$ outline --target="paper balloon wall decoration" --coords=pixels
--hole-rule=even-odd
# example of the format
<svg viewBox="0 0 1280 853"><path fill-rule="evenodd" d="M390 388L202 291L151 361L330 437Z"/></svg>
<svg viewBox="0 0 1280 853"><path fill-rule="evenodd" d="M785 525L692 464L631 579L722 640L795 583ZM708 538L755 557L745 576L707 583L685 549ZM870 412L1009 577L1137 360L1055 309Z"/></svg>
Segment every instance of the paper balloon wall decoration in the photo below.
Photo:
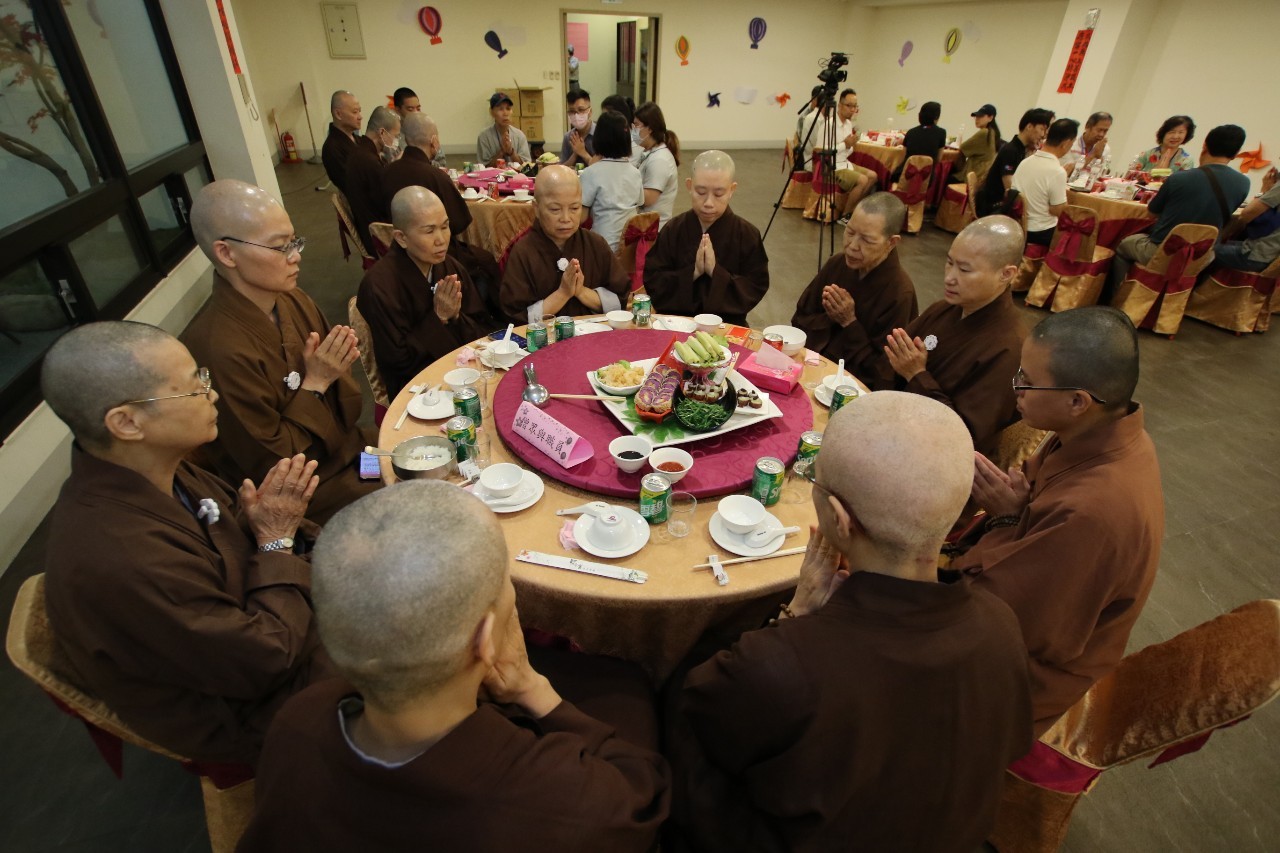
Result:
<svg viewBox="0 0 1280 853"><path fill-rule="evenodd" d="M500 39L496 32L489 30L484 35L484 41L489 47L497 52L499 59L503 58L509 52L503 48Z"/></svg>
<svg viewBox="0 0 1280 853"><path fill-rule="evenodd" d="M442 20L440 14L436 8L431 6L423 6L418 13L418 21L421 28L430 38L430 45L440 44L442 40L439 35L442 25Z"/></svg>
<svg viewBox="0 0 1280 853"><path fill-rule="evenodd" d="M947 33L944 44L945 54L941 61L949 64L951 61L951 56L955 53L959 46L962 38L960 29L952 27Z"/></svg>
<svg viewBox="0 0 1280 853"><path fill-rule="evenodd" d="M684 66L688 65L688 57L690 49L690 45L688 39L682 35L677 39L675 47L677 56L681 60L680 64Z"/></svg>
<svg viewBox="0 0 1280 853"><path fill-rule="evenodd" d="M750 21L748 30L749 36L752 40L751 49L758 49L758 44L764 37L766 33L767 27L765 20L760 17L755 17Z"/></svg>
<svg viewBox="0 0 1280 853"><path fill-rule="evenodd" d="M909 57L913 49L913 42L909 40L904 42L898 62L899 66L903 68L905 60Z"/></svg>

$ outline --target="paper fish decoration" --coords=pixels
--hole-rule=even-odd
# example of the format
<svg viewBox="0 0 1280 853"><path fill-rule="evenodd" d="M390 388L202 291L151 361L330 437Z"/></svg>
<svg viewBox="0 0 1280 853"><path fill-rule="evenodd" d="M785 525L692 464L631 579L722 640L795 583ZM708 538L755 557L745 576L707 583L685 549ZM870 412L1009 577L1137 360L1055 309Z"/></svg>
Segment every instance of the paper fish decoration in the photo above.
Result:
<svg viewBox="0 0 1280 853"><path fill-rule="evenodd" d="M1253 169L1263 169L1272 164L1270 160L1263 159L1262 154L1262 146L1260 142L1258 147L1251 151L1241 151L1238 156L1241 159L1240 168L1241 173L1247 173Z"/></svg>
<svg viewBox="0 0 1280 853"><path fill-rule="evenodd" d="M960 29L952 27L947 33L944 44L945 54L941 61L949 64L951 61L951 56L955 53L959 46L962 38Z"/></svg>
<svg viewBox="0 0 1280 853"><path fill-rule="evenodd" d="M677 39L675 47L677 56L681 60L680 64L684 66L688 65L688 57L690 50L690 44L687 38L682 35Z"/></svg>
<svg viewBox="0 0 1280 853"><path fill-rule="evenodd" d="M440 44L442 40L439 35L442 25L442 20L440 14L436 8L431 6L424 6L418 12L417 16L420 27L430 38L430 45Z"/></svg>
<svg viewBox="0 0 1280 853"><path fill-rule="evenodd" d="M765 20L760 17L755 17L750 21L748 31L751 42L750 49L758 49L758 44L764 37L766 33L767 27Z"/></svg>
<svg viewBox="0 0 1280 853"><path fill-rule="evenodd" d="M912 110L912 105L909 98L905 97L899 97L896 104L896 110L899 115L906 115L911 108Z"/></svg>
<svg viewBox="0 0 1280 853"><path fill-rule="evenodd" d="M909 40L904 42L898 62L899 66L903 68L905 60L909 57L913 49L913 42Z"/></svg>
<svg viewBox="0 0 1280 853"><path fill-rule="evenodd" d="M499 37L496 32L489 30L484 35L484 41L489 47L497 52L499 60L507 55L508 51L503 48Z"/></svg>
<svg viewBox="0 0 1280 853"><path fill-rule="evenodd" d="M714 93L708 92L707 95L708 99L707 108L720 107L720 92Z"/></svg>
<svg viewBox="0 0 1280 853"><path fill-rule="evenodd" d="M778 103L778 105L784 109L791 97L789 93L784 92L774 96L774 100Z"/></svg>

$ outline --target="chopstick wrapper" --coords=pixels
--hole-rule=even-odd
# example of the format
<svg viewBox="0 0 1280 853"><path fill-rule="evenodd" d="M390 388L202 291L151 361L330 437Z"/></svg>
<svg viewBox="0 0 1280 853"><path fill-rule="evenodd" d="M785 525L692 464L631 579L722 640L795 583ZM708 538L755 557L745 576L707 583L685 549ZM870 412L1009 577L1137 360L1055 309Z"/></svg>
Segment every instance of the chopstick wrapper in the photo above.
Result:
<svg viewBox="0 0 1280 853"><path fill-rule="evenodd" d="M513 424L513 431L566 469L582 463L593 456L594 450L591 443L544 411L526 401L518 408Z"/></svg>

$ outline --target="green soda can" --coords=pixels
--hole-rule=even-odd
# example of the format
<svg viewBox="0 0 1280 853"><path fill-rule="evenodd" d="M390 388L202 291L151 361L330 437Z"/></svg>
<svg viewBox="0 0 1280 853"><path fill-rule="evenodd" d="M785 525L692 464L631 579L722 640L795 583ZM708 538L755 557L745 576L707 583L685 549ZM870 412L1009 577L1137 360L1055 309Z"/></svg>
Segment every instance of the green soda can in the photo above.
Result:
<svg viewBox="0 0 1280 853"><path fill-rule="evenodd" d="M651 324L652 310L651 298L646 294L637 294L634 298L632 306L633 324L636 328L650 328Z"/></svg>
<svg viewBox="0 0 1280 853"><path fill-rule="evenodd" d="M525 335L527 343L527 350L531 353L537 350L548 346L547 333L546 326L539 321L528 324Z"/></svg>
<svg viewBox="0 0 1280 853"><path fill-rule="evenodd" d="M475 423L471 418L464 415L457 415L444 423L447 438L454 444L457 451L456 460L462 463L467 457L467 452L463 445L474 444L476 437Z"/></svg>
<svg viewBox="0 0 1280 853"><path fill-rule="evenodd" d="M773 506L778 502L784 477L785 467L779 458L773 457L762 457L756 462L753 474L751 490L751 496L765 506Z"/></svg>
<svg viewBox="0 0 1280 853"><path fill-rule="evenodd" d="M639 501L639 514L652 525L663 523L667 521L669 510L669 500L671 492L671 484L667 477L654 473L645 476L642 480Z"/></svg>
<svg viewBox="0 0 1280 853"><path fill-rule="evenodd" d="M575 333L575 323L573 318L569 316L558 316L555 321L556 337L558 342L573 337Z"/></svg>
<svg viewBox="0 0 1280 853"><path fill-rule="evenodd" d="M454 392L453 401L453 407L456 414L470 418L474 425L479 427L482 423L481 402L478 391L472 387L464 387Z"/></svg>
<svg viewBox="0 0 1280 853"><path fill-rule="evenodd" d="M837 387L833 393L829 413L832 416L849 401L856 399L859 394L857 387L850 384Z"/></svg>
<svg viewBox="0 0 1280 853"><path fill-rule="evenodd" d="M801 435L799 444L797 459L812 459L818 455L822 441L822 433L815 431L807 431Z"/></svg>

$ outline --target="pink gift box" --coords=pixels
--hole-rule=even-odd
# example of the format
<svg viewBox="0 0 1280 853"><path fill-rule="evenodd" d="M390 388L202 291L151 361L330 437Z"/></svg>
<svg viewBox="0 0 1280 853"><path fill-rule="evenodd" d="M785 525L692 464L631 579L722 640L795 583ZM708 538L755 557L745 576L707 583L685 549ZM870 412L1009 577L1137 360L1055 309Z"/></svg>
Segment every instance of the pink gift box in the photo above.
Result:
<svg viewBox="0 0 1280 853"><path fill-rule="evenodd" d="M738 364L736 369L753 382L756 386L765 390L788 393L796 386L803 371L802 365L793 362L787 370L782 370L766 367L756 363L756 353L752 354Z"/></svg>

